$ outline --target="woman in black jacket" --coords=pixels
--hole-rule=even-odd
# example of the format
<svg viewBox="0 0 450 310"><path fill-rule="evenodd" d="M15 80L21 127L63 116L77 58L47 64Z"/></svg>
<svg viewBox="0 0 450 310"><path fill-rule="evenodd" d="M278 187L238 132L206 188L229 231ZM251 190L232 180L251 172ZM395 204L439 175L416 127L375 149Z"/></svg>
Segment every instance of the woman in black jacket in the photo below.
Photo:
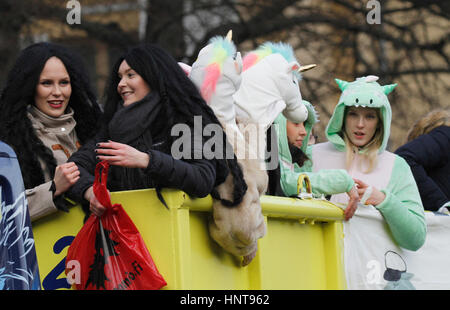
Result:
<svg viewBox="0 0 450 310"><path fill-rule="evenodd" d="M77 165L80 171L80 179L71 189L71 194L79 200L84 198L90 202L90 210L99 217L106 209L95 199L92 188L94 171L97 161L106 160L111 164L108 180L108 189L112 191L152 188L156 188L160 200L164 202L159 189L166 187L179 189L194 197L202 197L215 192L213 188L223 182L230 172L234 177L234 185L233 201L228 201L229 205L237 205L241 200L247 188L234 153L231 159L226 157L226 146L220 151L222 156L207 160L202 154L205 139L202 135L205 126L212 124L220 128L220 124L213 112L205 103L195 86L189 79L174 59L163 50L155 45L146 44L131 49L117 61L113 68L112 74L106 93L106 100L102 128L93 140L84 146L69 159ZM180 153L189 155L179 159L174 158L172 146L179 137L172 136L172 128L177 125L183 128L190 128L190 139L192 143L184 143L182 147L190 148L190 153L183 149ZM225 146L227 142L225 133L220 130L221 140ZM201 131L194 129L194 115L197 121L195 128L199 126L198 120L201 119Z"/></svg>
<svg viewBox="0 0 450 310"><path fill-rule="evenodd" d="M425 210L436 211L446 211L441 208L450 208L450 111L446 110L436 110L431 112L414 124L408 135L408 142L404 145L397 149L395 153L401 156L407 161L410 166L419 190L422 202Z"/></svg>

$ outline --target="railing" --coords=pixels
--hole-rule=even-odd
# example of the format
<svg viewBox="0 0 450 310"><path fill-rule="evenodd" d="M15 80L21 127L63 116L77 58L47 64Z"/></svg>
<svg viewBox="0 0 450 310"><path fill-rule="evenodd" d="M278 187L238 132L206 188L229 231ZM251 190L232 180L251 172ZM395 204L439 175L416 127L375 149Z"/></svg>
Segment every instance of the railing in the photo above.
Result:
<svg viewBox="0 0 450 310"><path fill-rule="evenodd" d="M165 289L346 289L343 259L343 247L342 210L326 200L285 198L272 196L262 196L261 201L263 214L267 225L267 233L258 243L258 253L254 260L246 267L241 267L239 259L226 252L209 236L208 223L212 209L212 198L192 199L181 191L167 190L162 192L169 209L159 202L154 189L111 193L113 203L121 203L139 230L159 270L168 284ZM80 207L72 207L69 213L61 212L33 222L33 227L41 279L44 289L69 288L64 273L64 260L69 245L81 227L84 215Z"/></svg>

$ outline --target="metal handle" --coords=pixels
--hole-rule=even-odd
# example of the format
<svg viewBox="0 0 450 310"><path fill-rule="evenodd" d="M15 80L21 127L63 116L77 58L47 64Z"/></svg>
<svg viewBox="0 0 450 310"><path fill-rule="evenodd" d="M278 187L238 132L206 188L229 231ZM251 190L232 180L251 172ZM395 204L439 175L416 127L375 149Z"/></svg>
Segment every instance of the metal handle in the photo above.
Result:
<svg viewBox="0 0 450 310"><path fill-rule="evenodd" d="M297 185L297 194L299 198L313 198L312 195L312 191L311 184L309 178L306 174L300 174L298 178ZM305 183L306 187L306 192L307 193L303 192L303 183Z"/></svg>

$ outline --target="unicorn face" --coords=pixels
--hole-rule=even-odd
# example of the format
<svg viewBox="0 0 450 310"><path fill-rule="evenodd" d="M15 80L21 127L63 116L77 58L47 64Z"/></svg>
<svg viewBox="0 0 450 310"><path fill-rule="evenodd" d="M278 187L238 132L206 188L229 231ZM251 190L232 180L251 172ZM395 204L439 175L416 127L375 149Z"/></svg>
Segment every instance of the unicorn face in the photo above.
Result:
<svg viewBox="0 0 450 310"><path fill-rule="evenodd" d="M276 81L277 85L281 98L285 102L286 106L283 112L287 119L292 122L297 124L302 123L307 119L308 115L307 109L303 105L302 101L302 97L299 86L299 77L298 70L300 67L299 63L295 61L284 64L285 70L285 74L280 74L278 80Z"/></svg>
<svg viewBox="0 0 450 310"><path fill-rule="evenodd" d="M241 87L234 96L235 101L242 118L248 118L267 127L274 121L278 114L282 112L287 119L295 123L302 123L307 119L308 113L306 108L302 102L302 98L298 84L299 79L299 75L297 71L300 66L296 60L288 62L285 57L280 53L273 53L263 56L259 61L256 53L251 53L244 58Z"/></svg>
<svg viewBox="0 0 450 310"><path fill-rule="evenodd" d="M235 109L232 95L237 91L241 82L242 59L239 52L237 52L234 43L222 37L215 37L211 39L209 44L201 50L196 61L192 66L189 77L200 91L203 98L212 109L219 120L223 124L235 125Z"/></svg>

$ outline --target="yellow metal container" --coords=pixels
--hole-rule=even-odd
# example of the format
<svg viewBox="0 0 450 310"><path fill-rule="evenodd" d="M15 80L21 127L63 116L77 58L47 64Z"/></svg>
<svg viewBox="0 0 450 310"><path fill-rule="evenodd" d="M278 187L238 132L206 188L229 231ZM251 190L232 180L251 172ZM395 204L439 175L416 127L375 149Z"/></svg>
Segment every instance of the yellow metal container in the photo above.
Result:
<svg viewBox="0 0 450 310"><path fill-rule="evenodd" d="M259 249L256 257L247 267L241 267L239 259L224 251L209 235L208 222L212 209L212 198L191 199L184 192L172 190L164 190L163 195L170 209L166 209L158 200L154 189L129 191L111 193L113 203L121 203L139 230L160 272L168 283L165 289L315 289L346 289L343 260L343 243L342 210L325 200L284 198L264 195L261 199L263 212L267 225L267 235L258 241ZM68 288L64 272L64 262L69 244L82 226L83 214L80 207L72 207L69 213L60 212L32 223L42 284L44 289Z"/></svg>

